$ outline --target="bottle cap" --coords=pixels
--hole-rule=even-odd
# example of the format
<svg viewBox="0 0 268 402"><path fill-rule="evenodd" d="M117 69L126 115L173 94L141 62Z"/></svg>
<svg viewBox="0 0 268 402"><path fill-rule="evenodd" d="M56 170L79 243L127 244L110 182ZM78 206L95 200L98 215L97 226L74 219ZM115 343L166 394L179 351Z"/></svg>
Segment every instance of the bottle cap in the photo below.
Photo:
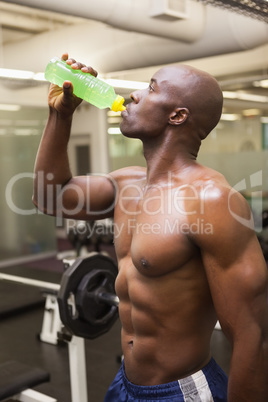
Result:
<svg viewBox="0 0 268 402"><path fill-rule="evenodd" d="M116 112L125 110L126 108L123 104L125 100L122 96L118 95L117 95L115 99L111 108L112 111Z"/></svg>

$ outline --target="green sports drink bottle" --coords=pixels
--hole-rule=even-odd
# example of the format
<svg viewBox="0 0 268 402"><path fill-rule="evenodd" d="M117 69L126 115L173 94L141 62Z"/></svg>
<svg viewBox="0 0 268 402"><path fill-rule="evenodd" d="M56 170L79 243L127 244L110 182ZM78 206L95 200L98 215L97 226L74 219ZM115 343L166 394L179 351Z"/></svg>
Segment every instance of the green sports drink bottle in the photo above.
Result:
<svg viewBox="0 0 268 402"><path fill-rule="evenodd" d="M64 61L57 57L53 57L47 65L45 72L45 77L47 81L62 87L65 80L71 81L73 85L73 93L77 96L85 100L95 106L101 109L108 108L116 112L125 110L123 104L125 100L122 96L116 94L112 86L88 73L85 73L80 70L73 69Z"/></svg>

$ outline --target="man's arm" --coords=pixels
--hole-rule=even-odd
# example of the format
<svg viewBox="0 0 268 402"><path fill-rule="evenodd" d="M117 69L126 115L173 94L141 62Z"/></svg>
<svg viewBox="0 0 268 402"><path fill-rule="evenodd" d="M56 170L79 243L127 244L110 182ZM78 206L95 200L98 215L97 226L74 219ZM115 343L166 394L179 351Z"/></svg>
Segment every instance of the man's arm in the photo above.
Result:
<svg viewBox="0 0 268 402"><path fill-rule="evenodd" d="M43 212L50 215L86 220L91 219L99 219L113 215L113 205L115 197L115 183L110 176L90 176L72 177L69 165L67 150L71 129L73 113L82 100L74 95L71 82L66 81L62 88L55 85L51 84L48 97L49 111L49 115L36 158L33 203ZM91 73L96 76L97 74L94 70L79 63L74 63L74 59L68 59L68 55L64 54L62 58L67 61L74 68L80 68L85 72Z"/></svg>
<svg viewBox="0 0 268 402"><path fill-rule="evenodd" d="M214 304L222 328L233 347L229 377L228 394L228 402L268 402L268 343L267 268L257 239L252 226L248 205L241 195L228 189L218 189L216 199L214 189L206 193L204 215L206 222L211 224L213 234L206 235L202 234L196 236L194 240L200 248Z"/></svg>

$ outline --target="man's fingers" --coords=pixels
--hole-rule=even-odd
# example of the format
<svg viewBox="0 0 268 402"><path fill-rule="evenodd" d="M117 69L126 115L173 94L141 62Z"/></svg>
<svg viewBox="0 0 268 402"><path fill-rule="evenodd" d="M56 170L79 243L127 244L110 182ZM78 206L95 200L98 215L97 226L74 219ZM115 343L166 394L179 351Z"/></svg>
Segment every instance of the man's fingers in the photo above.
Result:
<svg viewBox="0 0 268 402"><path fill-rule="evenodd" d="M72 58L67 58L66 62L68 65L72 65L76 63L76 60Z"/></svg>
<svg viewBox="0 0 268 402"><path fill-rule="evenodd" d="M84 64L80 62L75 62L71 64L71 67L74 69L80 69L86 66L84 65L86 64Z"/></svg>
<svg viewBox="0 0 268 402"><path fill-rule="evenodd" d="M69 56L68 58L68 53L63 53L61 59L65 61L68 60Z"/></svg>
<svg viewBox="0 0 268 402"><path fill-rule="evenodd" d="M68 96L72 94L73 92L73 86L71 82L72 81L64 81L63 86L63 91L64 95L67 95Z"/></svg>
<svg viewBox="0 0 268 402"><path fill-rule="evenodd" d="M88 73L96 77L97 77L98 74L99 73L90 66L87 66L84 64L75 60L74 58L69 58L68 53L63 53L62 57L62 61L63 60L74 69L81 69L82 72Z"/></svg>
<svg viewBox="0 0 268 402"><path fill-rule="evenodd" d="M82 71L86 73L89 73L94 76L97 77L98 73L98 72L91 67L89 66L84 66L81 68L81 72Z"/></svg>

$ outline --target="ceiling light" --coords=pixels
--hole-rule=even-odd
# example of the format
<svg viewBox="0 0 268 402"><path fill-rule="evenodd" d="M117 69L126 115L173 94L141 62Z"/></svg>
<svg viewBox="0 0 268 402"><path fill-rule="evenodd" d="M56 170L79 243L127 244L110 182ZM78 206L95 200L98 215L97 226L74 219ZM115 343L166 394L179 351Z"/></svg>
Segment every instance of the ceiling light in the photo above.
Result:
<svg viewBox="0 0 268 402"><path fill-rule="evenodd" d="M245 116L257 116L261 114L261 110L259 109L245 109L247 110L243 110L242 114Z"/></svg>
<svg viewBox="0 0 268 402"><path fill-rule="evenodd" d="M35 73L31 71L21 70L10 69L0 68L0 78L18 79L27 80L46 81L45 76L44 78L44 73L40 72L39 73ZM148 87L148 83L146 82L132 81L128 80L110 79L102 79L110 85L117 88L134 89L143 89Z"/></svg>
<svg viewBox="0 0 268 402"><path fill-rule="evenodd" d="M107 120L108 124L120 124L122 119L121 118L120 116L116 116L112 117L108 117Z"/></svg>
<svg viewBox="0 0 268 402"><path fill-rule="evenodd" d="M259 87L268 88L268 79L264 79L266 80L254 81L253 84L255 87Z"/></svg>
<svg viewBox="0 0 268 402"><path fill-rule="evenodd" d="M32 71L19 70L9 69L0 68L0 77L4 78L21 79L32 79L34 74Z"/></svg>
<svg viewBox="0 0 268 402"><path fill-rule="evenodd" d="M34 129L26 128L17 128L14 130L14 134L20 136L25 136L34 135L38 134L38 130Z"/></svg>
<svg viewBox="0 0 268 402"><path fill-rule="evenodd" d="M113 127L109 128L108 129L108 134L114 135L118 135L121 134L120 128L118 127L111 128Z"/></svg>
<svg viewBox="0 0 268 402"><path fill-rule="evenodd" d="M267 103L268 101L268 96L259 95L239 92L238 95L238 99L243 100L259 102L263 103Z"/></svg>
<svg viewBox="0 0 268 402"><path fill-rule="evenodd" d="M223 97L229 99L236 99L236 92L227 91L223 91Z"/></svg>
<svg viewBox="0 0 268 402"><path fill-rule="evenodd" d="M115 112L111 110L108 110L107 112L107 116L112 117L116 117L121 116L121 112Z"/></svg>
<svg viewBox="0 0 268 402"><path fill-rule="evenodd" d="M240 115L238 114L231 114L223 113L221 116L221 120L229 121L233 121L238 120L240 119Z"/></svg>
<svg viewBox="0 0 268 402"><path fill-rule="evenodd" d="M241 100L258 102L263 103L267 103L268 101L268 96L260 95L253 94L247 93L240 91L233 92L229 91L223 91L223 94L224 98L229 99L236 99Z"/></svg>
<svg viewBox="0 0 268 402"><path fill-rule="evenodd" d="M143 89L148 88L148 84L147 82L131 81L127 80L111 79L105 79L104 81L110 85L117 88L134 89Z"/></svg>
<svg viewBox="0 0 268 402"><path fill-rule="evenodd" d="M17 111L21 109L21 106L20 105L10 104L0 104L0 110L7 111Z"/></svg>
<svg viewBox="0 0 268 402"><path fill-rule="evenodd" d="M45 78L45 77L44 73L36 73L33 75L33 79L37 81L47 81Z"/></svg>
<svg viewBox="0 0 268 402"><path fill-rule="evenodd" d="M44 73L35 73L31 71L22 70L8 69L0 68L0 78L16 79L23 80L31 80L31 79L39 81L46 81L44 75Z"/></svg>

